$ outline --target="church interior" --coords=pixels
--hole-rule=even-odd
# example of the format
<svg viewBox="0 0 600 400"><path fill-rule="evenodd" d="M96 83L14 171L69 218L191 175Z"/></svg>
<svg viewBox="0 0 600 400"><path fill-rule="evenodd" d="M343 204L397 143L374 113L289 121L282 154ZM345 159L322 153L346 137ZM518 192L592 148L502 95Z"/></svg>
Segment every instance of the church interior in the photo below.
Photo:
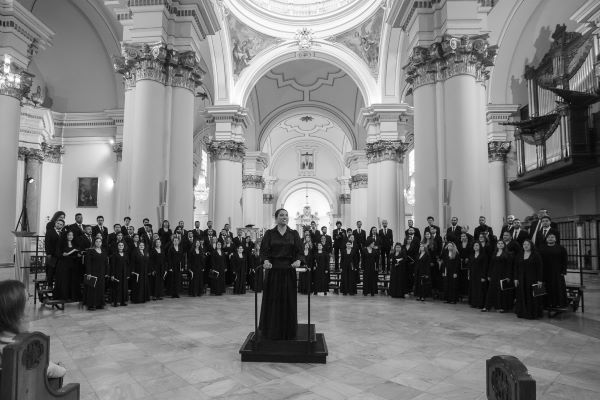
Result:
<svg viewBox="0 0 600 400"><path fill-rule="evenodd" d="M50 336L49 358L65 367L64 384L79 383L79 398L84 400L183 399L358 399L365 400L596 399L600 397L600 278L600 0L0 0L0 167L4 183L0 195L0 280L21 280L27 293L26 328ZM106 306L91 312L83 299L55 304L48 267L56 249L49 249L47 232L54 229L58 210L64 217L63 242L71 225L101 233L103 251L112 252L105 235L126 235L129 224L151 248L166 225L209 247L231 234L233 246L259 242L274 225L278 209L288 210L288 226L313 243L332 235L325 295L298 294L298 320L305 321L309 300L312 320L327 337L328 363L244 363L237 350L254 325L256 281L235 293L237 275L228 273L223 297L201 284L200 294L147 302L121 307ZM460 226L470 248L485 231L485 243L516 242L514 256L524 251L524 243L540 248L552 234L565 253L561 289L570 301L536 319L517 318L512 311L488 313L484 304L472 305L471 285L457 301L444 301L446 287L415 302L418 279L411 275L406 293L391 296L392 274L390 256L397 242L408 253L412 241L418 256L420 239L436 226L442 245L461 249ZM375 295L367 296L367 270L357 271L358 296L345 296L338 258L352 235L360 253L371 240L381 253L381 264L375 266ZM486 373L486 360L498 355L516 356L536 382L532 397L503 396ZM0 385L9 382L7 370L0 362ZM469 286L473 272L458 272Z"/></svg>

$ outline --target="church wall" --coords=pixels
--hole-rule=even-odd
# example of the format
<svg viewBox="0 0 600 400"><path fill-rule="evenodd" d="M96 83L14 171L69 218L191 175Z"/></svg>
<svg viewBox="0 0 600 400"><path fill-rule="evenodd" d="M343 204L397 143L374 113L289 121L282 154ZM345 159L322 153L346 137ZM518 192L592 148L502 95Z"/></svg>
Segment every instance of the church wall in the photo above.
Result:
<svg viewBox="0 0 600 400"><path fill-rule="evenodd" d="M517 191L508 192L507 205L507 212L514 215L522 220L526 217L532 215L538 210L543 208L548 210L551 217L569 216L574 214L573 192L570 190L556 189L558 190L546 189L522 189Z"/></svg>
<svg viewBox="0 0 600 400"><path fill-rule="evenodd" d="M102 141L80 141L72 143L65 143L65 153L63 157L63 164L61 182L60 207L67 215L67 223L73 223L75 213L82 213L85 224L94 224L98 215L103 215L107 226L111 227L113 223L120 222L123 216L115 216L113 208L115 192L116 156L113 152L109 143ZM98 208L77 208L77 193L78 177L98 177Z"/></svg>
<svg viewBox="0 0 600 400"><path fill-rule="evenodd" d="M574 189L573 194L573 215L590 214L600 214L600 186L594 186L590 187L586 187Z"/></svg>
<svg viewBox="0 0 600 400"><path fill-rule="evenodd" d="M60 210L61 190L61 182L62 164L57 163L43 162L42 167L41 194L40 209L39 217L40 221L38 225L40 228L40 234L44 234L46 224L56 211Z"/></svg>

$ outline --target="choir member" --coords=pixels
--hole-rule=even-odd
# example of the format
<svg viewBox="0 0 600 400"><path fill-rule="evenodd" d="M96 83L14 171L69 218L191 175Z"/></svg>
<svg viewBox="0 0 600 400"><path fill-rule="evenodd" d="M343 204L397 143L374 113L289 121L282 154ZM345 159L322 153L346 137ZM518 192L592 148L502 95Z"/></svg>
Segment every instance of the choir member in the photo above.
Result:
<svg viewBox="0 0 600 400"><path fill-rule="evenodd" d="M330 258L330 253L325 251L323 241L326 241L324 236L321 236L321 243L317 243L317 252L315 256L315 267L313 276L314 278L313 292L316 296L320 291L327 295L329 289L328 286L328 282L327 273L329 268Z"/></svg>
<svg viewBox="0 0 600 400"><path fill-rule="evenodd" d="M131 246L128 246L128 251L130 266L133 265L133 256L136 251L137 251L140 241L139 234L135 233L132 238L131 242Z"/></svg>
<svg viewBox="0 0 600 400"><path fill-rule="evenodd" d="M430 232L432 227L435 227L438 232L440 231L440 228L436 225L434 223L434 217L430 216L428 216L427 219L427 223L428 223L427 227L424 228L424 233L426 232Z"/></svg>
<svg viewBox="0 0 600 400"><path fill-rule="evenodd" d="M164 250L168 249L170 246L172 233L173 233L171 229L170 228L170 224L168 220L163 220L161 228L159 228L158 233L159 236Z"/></svg>
<svg viewBox="0 0 600 400"><path fill-rule="evenodd" d="M390 274L389 295L394 298L404 298L406 293L405 271L406 265L406 251L400 243L396 243L394 247L393 251L390 255Z"/></svg>
<svg viewBox="0 0 600 400"><path fill-rule="evenodd" d="M247 276L246 267L247 261L244 253L244 249L242 243L236 247L236 252L231 255L231 259L230 263L234 276L233 294L246 294L246 274Z"/></svg>
<svg viewBox="0 0 600 400"><path fill-rule="evenodd" d="M509 231L505 231L502 236L501 239L505 244L506 248L513 257L515 256L522 251L522 249L520 245L517 241L512 239L511 233Z"/></svg>
<svg viewBox="0 0 600 400"><path fill-rule="evenodd" d="M435 228L431 228L429 232L424 233L423 243L426 245L426 250L428 254L430 262L430 278L432 290L436 298L441 298L444 288L444 284L441 267L440 258L443 246L441 238L437 235L433 236L431 232L435 232Z"/></svg>
<svg viewBox="0 0 600 400"><path fill-rule="evenodd" d="M511 232L511 235L513 239L514 240L522 247L524 240L529 238L529 234L526 230L521 228L521 222L518 218L513 221L513 228Z"/></svg>
<svg viewBox="0 0 600 400"><path fill-rule="evenodd" d="M98 216L97 219L97 225L92 228L92 235L95 237L99 232L103 238L103 242L105 246L109 243L107 243L108 235L108 231L106 227L104 225L104 217L102 216Z"/></svg>
<svg viewBox="0 0 600 400"><path fill-rule="evenodd" d="M104 246L109 249L112 248L115 243L117 239L117 234L122 232L121 231L121 224L117 223L113 225L113 232L107 235L106 241L103 241ZM96 237L96 235L93 236Z"/></svg>
<svg viewBox="0 0 600 400"><path fill-rule="evenodd" d="M234 283L234 278L233 271L231 267L231 258L235 251L233 244L232 238L224 232L222 247L222 251L225 255L225 274L224 276L226 285L230 285Z"/></svg>
<svg viewBox="0 0 600 400"><path fill-rule="evenodd" d="M531 239L533 244L537 246L540 241L539 235L541 234L542 226L544 225L541 220L545 217L549 218L548 211L545 209L541 209L537 212L536 219L531 223L528 234ZM558 230L558 226L553 222L549 221L549 227L554 230ZM543 238L540 240L543 242ZM559 239L559 237L556 238Z"/></svg>
<svg viewBox="0 0 600 400"><path fill-rule="evenodd" d="M176 229L180 231L183 238L184 237L187 235L187 230L185 230L184 223L183 219L182 221L181 219L179 222L178 220L178 225Z"/></svg>
<svg viewBox="0 0 600 400"><path fill-rule="evenodd" d="M312 243L316 245L316 244L320 242L320 239L321 233L317 228L316 222L311 220L309 232Z"/></svg>
<svg viewBox="0 0 600 400"><path fill-rule="evenodd" d="M482 233L487 232L489 237L490 238L494 236L492 227L486 225L486 219L484 216L480 216L479 219L479 224L474 230L474 237L479 237L479 234Z"/></svg>
<svg viewBox="0 0 600 400"><path fill-rule="evenodd" d="M513 215L508 215L506 218L506 224L501 228L500 237L503 237L504 232L510 232L512 237L512 232L514 228L514 224L515 216Z"/></svg>
<svg viewBox="0 0 600 400"><path fill-rule="evenodd" d="M64 212L58 210L46 226L46 232L44 240L46 259L46 279L50 287L53 287L56 266L59 256L58 251L59 244L64 226Z"/></svg>
<svg viewBox="0 0 600 400"><path fill-rule="evenodd" d="M359 251L358 249L353 247L353 242L349 240L346 244L346 249L342 252L340 261L341 269L341 277L340 290L343 295L355 295L357 292L356 274L357 266L355 253Z"/></svg>
<svg viewBox="0 0 600 400"><path fill-rule="evenodd" d="M85 256L85 280L86 284L85 293L84 305L88 307L88 310L103 309L105 304L105 280L104 278L108 271L108 254L102 247L102 238L100 237L95 239L94 248L88 250Z"/></svg>
<svg viewBox="0 0 600 400"><path fill-rule="evenodd" d="M362 254L363 278L363 295L366 296L370 293L372 297L378 292L378 273L377 266L379 258L379 253L377 249L375 249L375 240L372 236L367 239L365 250L364 248Z"/></svg>
<svg viewBox="0 0 600 400"><path fill-rule="evenodd" d="M168 250L167 255L168 274L167 277L167 293L173 298L180 298L179 293L181 286L181 273L184 263L185 253L184 253L178 236L174 235L172 238L172 243Z"/></svg>
<svg viewBox="0 0 600 400"><path fill-rule="evenodd" d="M250 278L251 285L251 289L256 292L262 292L263 286L264 274L260 257L260 243L257 243L252 251L250 259L250 266L249 271L251 271L251 280Z"/></svg>
<svg viewBox="0 0 600 400"><path fill-rule="evenodd" d="M194 239L197 240L204 240L204 234L200 226L200 221L195 221L195 225L193 231Z"/></svg>
<svg viewBox="0 0 600 400"><path fill-rule="evenodd" d="M125 251L127 252L128 250L127 246L124 241L122 232L118 232L115 239L108 248L108 252L109 256L113 256L112 255L117 253L118 251L118 244L123 243L125 247Z"/></svg>
<svg viewBox="0 0 600 400"><path fill-rule="evenodd" d="M129 259L125 252L125 242L119 242L117 246L117 251L110 258L110 272L109 272L111 284L111 295L112 305L116 308L119 304L122 306L127 306L128 294L128 278L130 275Z"/></svg>
<svg viewBox="0 0 600 400"><path fill-rule="evenodd" d="M382 229L379 230L380 246L380 255L381 259L380 262L381 268L384 273L388 273L390 266L390 261L389 256L392 250L393 240L393 231L387 227L388 225L388 221L384 219L382 222Z"/></svg>
<svg viewBox="0 0 600 400"><path fill-rule="evenodd" d="M446 240L454 242L458 247L461 239L462 228L458 224L458 218L456 217L452 217L451 220L451 225L447 229L446 236Z"/></svg>
<svg viewBox="0 0 600 400"><path fill-rule="evenodd" d="M481 309L485 306L485 297L487 285L487 278L488 258L486 252L482 250L481 245L478 241L473 244L473 250L470 256L468 265L469 265L470 282L469 301L471 307Z"/></svg>
<svg viewBox="0 0 600 400"><path fill-rule="evenodd" d="M58 261L56 268L55 283L53 294L53 298L59 300L74 300L78 301L80 299L81 285L80 275L81 254L74 242L74 235L73 231L68 231L65 238L59 242Z"/></svg>
<svg viewBox="0 0 600 400"><path fill-rule="evenodd" d="M469 266L468 265L472 250L472 244L469 240L465 232L461 232L459 236L460 238L459 243L455 246L457 246L461 261L461 266L459 271L458 284L458 291L459 297L468 297L469 287L469 273L468 275Z"/></svg>
<svg viewBox="0 0 600 400"><path fill-rule="evenodd" d="M203 242L201 238L196 238L193 243L193 247L187 255L188 263L187 265L188 269L189 284L188 288L190 296L194 297L203 295L204 289L204 272L206 260L206 255L203 246Z"/></svg>
<svg viewBox="0 0 600 400"><path fill-rule="evenodd" d="M411 291L414 287L414 273L415 263L418 257L419 245L419 240L413 237L409 236L406 241L405 246L407 254L407 259L405 271L405 279L407 291Z"/></svg>
<svg viewBox="0 0 600 400"><path fill-rule="evenodd" d="M414 220L410 219L408 221L408 227L405 231L405 237L409 236L411 234L410 231L411 227L412 229L412 235L418 238L419 242L421 239L421 235L420 230L416 227L414 225Z"/></svg>
<svg viewBox="0 0 600 400"><path fill-rule="evenodd" d="M149 254L146 250L145 242L140 242L137 251L134 252L131 277L131 299L132 303L144 303L150 299L150 286L148 277L150 272L149 265Z"/></svg>
<svg viewBox="0 0 600 400"><path fill-rule="evenodd" d="M73 232L74 236L74 239L84 234L84 229L83 218L81 213L77 213L76 215L75 213L75 223L71 224L67 230Z"/></svg>
<svg viewBox="0 0 600 400"><path fill-rule="evenodd" d="M76 246L77 246L79 250L83 251L93 247L93 243L95 235L92 235L92 227L88 225L84 228L85 233L81 236L75 240Z"/></svg>
<svg viewBox="0 0 600 400"><path fill-rule="evenodd" d="M133 226L129 226L127 229L126 233L124 233L124 240L127 246L127 248L132 248L133 244L133 237L135 234L135 229Z"/></svg>
<svg viewBox="0 0 600 400"><path fill-rule="evenodd" d="M361 251L356 241L355 237L352 233L348 233L348 242L352 243L353 255L353 262L355 275L354 279L356 285L361 282L360 271L360 267ZM364 229L362 232L364 233Z"/></svg>
<svg viewBox="0 0 600 400"><path fill-rule="evenodd" d="M514 291L511 284L513 280L513 259L510 255L505 247L505 242L499 241L496 245L496 249L489 260L488 269L488 289L485 306L481 311L486 311L494 308L500 312L512 309L514 301ZM502 291L501 281L507 282L505 287L506 289Z"/></svg>
<svg viewBox="0 0 600 400"><path fill-rule="evenodd" d="M367 235L366 231L362 228L362 224L361 220L356 222L357 228L351 233L355 236L354 237L358 252L356 253L360 255L360 254L366 243L366 239ZM357 270L358 269L358 265L356 265Z"/></svg>
<svg viewBox="0 0 600 400"><path fill-rule="evenodd" d="M213 228L213 224L211 220L207 221L207 229L203 231L204 235L205 241L207 245L211 243L213 237L216 237L216 232ZM205 247L208 249L208 246Z"/></svg>
<svg viewBox="0 0 600 400"><path fill-rule="evenodd" d="M252 288L253 286L253 279L254 279L251 268L252 258L252 252L255 246L254 242L252 241L250 235L246 235L243 240L242 245L244 249L244 254L246 258L246 267L247 273L246 277L247 281L247 285Z"/></svg>
<svg viewBox="0 0 600 400"><path fill-rule="evenodd" d="M345 243L347 239L345 230L342 227L342 222L337 220L336 224L336 228L333 232L333 242L334 264L335 272L339 271L339 261L340 255L342 251L345 246Z"/></svg>
<svg viewBox="0 0 600 400"><path fill-rule="evenodd" d="M232 241L234 237L232 232L230 230L230 224L228 223L227 222L224 226L223 230L225 231L225 235L229 237Z"/></svg>
<svg viewBox="0 0 600 400"><path fill-rule="evenodd" d="M149 253L150 261L149 259L151 273L153 276L153 285L150 289L153 300L162 300L164 289L164 283L167 276L167 269L165 252L162 247L161 238L155 238L153 247Z"/></svg>
<svg viewBox="0 0 600 400"><path fill-rule="evenodd" d="M332 238L331 236L327 234L327 227L322 225L321 230L320 239L318 243L320 242L324 244L324 248L323 251L330 254L331 253L333 249L333 245ZM323 243L323 238L325 238L325 240Z"/></svg>
<svg viewBox="0 0 600 400"><path fill-rule="evenodd" d="M149 218L143 218L141 227L139 228L138 228L137 232L140 237L141 241L146 229L145 226L150 223L150 222Z"/></svg>
<svg viewBox="0 0 600 400"><path fill-rule="evenodd" d="M193 231L188 231L183 237L183 239L181 243L182 244L182 248L186 255L189 254L194 247L194 242L195 240Z"/></svg>
<svg viewBox="0 0 600 400"><path fill-rule="evenodd" d="M493 249L491 244L488 239L488 238L484 233L480 233L477 237L481 248L481 251L485 252L488 259L489 260L490 260L492 255Z"/></svg>
<svg viewBox="0 0 600 400"><path fill-rule="evenodd" d="M149 222L144 225L144 230L140 235L140 241L144 242L146 246L146 248L150 248L152 243L153 243L153 237L152 226Z"/></svg>
<svg viewBox="0 0 600 400"><path fill-rule="evenodd" d="M455 244L452 242L447 242L447 251L444 255L442 269L443 267L444 287L445 303L456 304L458 297L458 273L460 269L460 256Z"/></svg>
<svg viewBox="0 0 600 400"><path fill-rule="evenodd" d="M55 229L57 221L61 220L63 224L63 228L64 226L64 221L66 216L65 212L61 211L56 211L53 215L52 217L46 225L46 232L51 231L49 230Z"/></svg>
<svg viewBox="0 0 600 400"><path fill-rule="evenodd" d="M425 297L429 297L431 294L431 262L425 244L421 243L419 247L419 254L415 264L415 282L414 295L417 300L424 301Z"/></svg>
<svg viewBox="0 0 600 400"><path fill-rule="evenodd" d="M131 220L132 219L128 216L126 216L123 220L124 222L122 226L121 225L121 230L125 238L128 234L130 234L129 231L130 227L133 228L130 224Z"/></svg>
<svg viewBox="0 0 600 400"><path fill-rule="evenodd" d="M304 294L308 294L309 290L310 282L309 277L310 275L308 271L310 269L312 272L314 263L314 251L312 245L310 233L309 231L306 231L303 253L304 265L306 267L307 271L300 272L298 277L299 281L298 292Z"/></svg>
<svg viewBox="0 0 600 400"><path fill-rule="evenodd" d="M515 264L515 279L516 295L515 310L516 314L519 318L534 319L541 317L543 313L542 303L542 299L533 295L533 284L541 285L543 281L543 268L541 256L535 250L532 241L528 239L523 242L523 252L518 255Z"/></svg>
<svg viewBox="0 0 600 400"><path fill-rule="evenodd" d="M211 268L210 275L210 281L211 295L222 295L225 291L225 279L226 259L226 255L223 251L221 242L216 241L216 245L215 250L211 252L210 259Z"/></svg>
<svg viewBox="0 0 600 400"><path fill-rule="evenodd" d="M554 233L549 233L546 238L546 245L541 247L539 251L542 260L543 268L543 281L546 287L547 293L545 297L545 305L550 308L563 308L567 306L567 302L565 276L567 272L568 256L565 248L557 243L557 239Z"/></svg>
<svg viewBox="0 0 600 400"><path fill-rule="evenodd" d="M239 230L237 235L232 241L234 248L236 248L236 250L239 245L243 246L244 240L244 232L241 230Z"/></svg>
<svg viewBox="0 0 600 400"><path fill-rule="evenodd" d="M537 250L538 249L547 244L547 238L549 234L554 234L556 241L556 243L560 244L560 234L557 228L553 227L549 216L546 215L541 218L541 227L542 228L538 229L534 244Z"/></svg>

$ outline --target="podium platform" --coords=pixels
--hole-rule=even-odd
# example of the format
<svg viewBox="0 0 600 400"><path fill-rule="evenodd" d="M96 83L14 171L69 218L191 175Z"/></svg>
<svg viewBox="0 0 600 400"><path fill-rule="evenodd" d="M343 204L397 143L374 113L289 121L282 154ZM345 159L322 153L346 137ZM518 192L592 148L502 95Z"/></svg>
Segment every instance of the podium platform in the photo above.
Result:
<svg viewBox="0 0 600 400"><path fill-rule="evenodd" d="M310 324L310 341L308 333L308 324L298 324L296 339L290 340L271 340L261 337L259 333L255 338L255 332L250 332L239 351L242 362L270 362L293 363L326 363L326 359L328 355L328 351L324 335L323 333L316 333L314 324Z"/></svg>

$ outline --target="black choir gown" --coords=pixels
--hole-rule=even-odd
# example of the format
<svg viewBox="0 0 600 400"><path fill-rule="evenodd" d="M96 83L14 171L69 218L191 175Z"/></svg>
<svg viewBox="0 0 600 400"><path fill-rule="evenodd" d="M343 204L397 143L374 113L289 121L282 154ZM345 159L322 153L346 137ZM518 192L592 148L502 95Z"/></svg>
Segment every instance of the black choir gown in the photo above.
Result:
<svg viewBox="0 0 600 400"><path fill-rule="evenodd" d="M468 241L464 244L460 241L457 246L461 260L461 267L458 274L458 293L460 297L467 298L469 293L469 269L468 265L469 261L472 251L472 244Z"/></svg>
<svg viewBox="0 0 600 400"><path fill-rule="evenodd" d="M419 255L419 242L417 239L413 239L410 244L406 247L407 255L407 261L405 271L405 280L407 289L409 292L413 290L414 286L414 276L415 264L417 259Z"/></svg>
<svg viewBox="0 0 600 400"><path fill-rule="evenodd" d="M488 260L486 252L479 252L479 256L475 257L475 253L471 255L468 263L470 276L469 303L472 307L480 309L484 307L486 299L487 281L487 276Z"/></svg>
<svg viewBox="0 0 600 400"><path fill-rule="evenodd" d="M362 253L363 279L363 295L371 294L373 296L377 293L378 289L378 268L379 252L374 249L370 252L365 248Z"/></svg>
<svg viewBox="0 0 600 400"><path fill-rule="evenodd" d="M81 297L81 258L78 257L79 251L72 243L70 247L66 241L59 245L58 254L58 261L56 265L55 276L55 282L53 294L53 298L59 300L72 300L79 301ZM67 255L62 255L65 253L71 253Z"/></svg>
<svg viewBox="0 0 600 400"><path fill-rule="evenodd" d="M204 250L201 248L197 250L193 248L188 254L188 269L191 274L191 278L189 282L189 295L194 297L203 295L204 289L204 279L203 279L206 260Z"/></svg>
<svg viewBox="0 0 600 400"><path fill-rule="evenodd" d="M347 295L355 295L357 292L357 265L356 260L357 258L356 253L359 251L353 249L349 254L345 248L341 253L341 259L340 261L341 271L340 290L342 294Z"/></svg>
<svg viewBox="0 0 600 400"><path fill-rule="evenodd" d="M501 290L500 280L507 279L512 282L513 278L513 259L506 250L500 257L495 253L491 256L488 267L488 291L487 291L485 308L489 309L494 308L498 310L512 310L514 303L515 293L515 289Z"/></svg>
<svg viewBox="0 0 600 400"><path fill-rule="evenodd" d="M234 275L233 294L246 294L246 286L247 274L246 267L247 263L246 256L242 254L242 258L237 252L231 256L230 263Z"/></svg>
<svg viewBox="0 0 600 400"><path fill-rule="evenodd" d="M328 279L327 272L329 268L330 258L330 253L323 251L321 253L317 252L316 257L314 275L314 285L313 290L314 294L321 292L327 294L329 289L328 284Z"/></svg>
<svg viewBox="0 0 600 400"><path fill-rule="evenodd" d="M444 272L444 289L445 301L451 303L455 303L458 301L458 275L460 268L461 261L460 256L458 253L453 260L446 252L443 257L443 263L442 267ZM454 277L455 273L457 276L456 278Z"/></svg>
<svg viewBox="0 0 600 400"><path fill-rule="evenodd" d="M211 274L210 283L211 295L222 295L225 291L225 271L227 263L227 259L228 255L222 251L220 255L216 249L210 254L210 262Z"/></svg>
<svg viewBox="0 0 600 400"><path fill-rule="evenodd" d="M128 300L128 279L130 275L129 258L126 253L120 254L117 252L110 257L110 271L109 275L111 276L110 283L111 281L111 298L113 306L122 305L126 305Z"/></svg>
<svg viewBox="0 0 600 400"><path fill-rule="evenodd" d="M307 271L298 273L298 280L299 284L298 288L298 292L302 294L308 294L309 286L312 286L309 280L309 275L311 275L314 269L314 265L315 261L313 251L311 250L303 251L304 258L304 262L303 266L311 269L311 274Z"/></svg>
<svg viewBox="0 0 600 400"><path fill-rule="evenodd" d="M264 290L262 299L259 330L262 336L274 340L286 340L295 338L297 329L297 305L296 282L296 269L290 265L296 261L304 262L304 257L301 239L297 231L291 230L288 226L282 235L276 227L266 231L262 239L260 251L263 263L267 259L273 267L268 270L264 284Z"/></svg>
<svg viewBox="0 0 600 400"><path fill-rule="evenodd" d="M390 256L390 261L391 267L390 274L389 295L394 298L404 298L407 292L406 287L405 275L406 263L406 252L403 246L401 252L397 254L393 252Z"/></svg>
<svg viewBox="0 0 600 400"><path fill-rule="evenodd" d="M427 252L426 252L416 260L415 267L415 279L414 296L418 298L423 298L431 296L431 260Z"/></svg>
<svg viewBox="0 0 600 400"><path fill-rule="evenodd" d="M137 250L133 255L133 261L130 285L131 283L131 299L132 303L144 303L150 299L150 284L148 279L150 270L150 258L148 253Z"/></svg>
<svg viewBox="0 0 600 400"><path fill-rule="evenodd" d="M225 255L225 283L226 286L234 284L234 273L231 267L231 255L235 253L234 250L233 245L226 246L224 243L222 246L222 251Z"/></svg>
<svg viewBox="0 0 600 400"><path fill-rule="evenodd" d="M168 268L167 281L167 290L168 294L172 297L179 297L179 293L181 289L181 281L182 279L181 274L182 268L184 264L185 253L184 253L181 245L179 245L177 249L173 246L170 247L167 253L167 264Z"/></svg>
<svg viewBox="0 0 600 400"><path fill-rule="evenodd" d="M151 281L150 294L153 298L158 299L162 299L164 292L164 282L167 277L167 273L165 252L161 249L160 252L155 249L157 248L152 248L149 253L150 257L149 264L150 272L154 279Z"/></svg>
<svg viewBox="0 0 600 400"><path fill-rule="evenodd" d="M251 254L249 261L249 276L250 286L252 290L260 293L263 289L264 271L262 267L260 255L256 254Z"/></svg>
<svg viewBox="0 0 600 400"><path fill-rule="evenodd" d="M440 295L444 290L444 280L442 274L442 268L441 263L439 263L442 247L441 239L439 240L439 236L436 235L436 238L432 241L431 245L427 245L427 251L430 258L431 274L431 279L432 289L437 297L440 297Z"/></svg>
<svg viewBox="0 0 600 400"><path fill-rule="evenodd" d="M85 258L85 274L95 276L97 280L95 287L86 285L85 290L85 295L84 304L90 309L103 308L105 304L105 275L107 274L109 261L107 252L103 249L99 254L94 248L87 251Z"/></svg>
<svg viewBox="0 0 600 400"><path fill-rule="evenodd" d="M516 289L515 313L519 318L534 319L542 317L543 311L543 296L534 298L532 285L538 282L543 282L543 265L542 258L536 252L532 252L527 260L524 257L524 252L517 257L515 264L515 278L518 282Z"/></svg>
<svg viewBox="0 0 600 400"><path fill-rule="evenodd" d="M552 246L547 245L540 247L540 255L542 259L544 282L546 286L547 293L544 297L545 306L552 308L563 308L567 306L567 297L565 277L567 270L568 256L565 248L560 245L556 244Z"/></svg>

